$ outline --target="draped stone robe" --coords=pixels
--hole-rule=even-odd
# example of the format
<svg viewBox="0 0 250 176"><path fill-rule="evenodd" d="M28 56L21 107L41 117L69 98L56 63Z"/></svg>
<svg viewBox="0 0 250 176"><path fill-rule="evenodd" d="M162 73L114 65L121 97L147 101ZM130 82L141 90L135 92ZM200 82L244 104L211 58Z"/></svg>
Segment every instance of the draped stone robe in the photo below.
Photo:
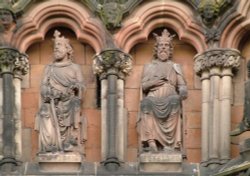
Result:
<svg viewBox="0 0 250 176"><path fill-rule="evenodd" d="M41 87L41 97L42 101L40 109L37 115L36 120L35 129L39 131L39 144L40 152L63 151L71 151L70 146L76 146L79 142L79 136L75 130L79 128L80 116L80 109L82 92L83 86L83 82L82 73L79 65L72 63L69 59L69 61L61 63L55 63L48 65L45 69L44 75Z"/></svg>
<svg viewBox="0 0 250 176"><path fill-rule="evenodd" d="M187 90L185 81L182 72L181 67L169 60L167 61L153 60L153 62L145 66L144 68L142 80L142 88L144 96L141 102L141 114L139 122L139 131L143 147L147 147L148 145L147 140L155 140L158 147L163 149L164 147L180 149L181 145L181 121L180 117L181 113L181 100L187 97Z"/></svg>

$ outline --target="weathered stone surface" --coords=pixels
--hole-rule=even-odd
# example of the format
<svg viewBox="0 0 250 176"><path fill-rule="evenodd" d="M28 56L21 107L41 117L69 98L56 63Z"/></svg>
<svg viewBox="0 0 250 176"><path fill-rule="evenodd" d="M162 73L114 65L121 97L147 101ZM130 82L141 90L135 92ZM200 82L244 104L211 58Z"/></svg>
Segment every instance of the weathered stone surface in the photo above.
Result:
<svg viewBox="0 0 250 176"><path fill-rule="evenodd" d="M220 48L216 48L218 49L214 49L208 50L201 54L196 55L194 59L195 59L195 63L194 68L195 72L199 75L205 70L208 70L213 67L226 68L232 68L236 70L239 68L240 64L241 55L239 51L235 49L230 49Z"/></svg>
<svg viewBox="0 0 250 176"><path fill-rule="evenodd" d="M22 142L22 152L23 150L22 157L22 161L31 161L31 150L32 146L31 135L31 128L26 128L22 130L22 140L26 142Z"/></svg>
<svg viewBox="0 0 250 176"><path fill-rule="evenodd" d="M93 70L95 74L97 74L102 82L102 88L101 94L102 100L102 133L103 131L102 140L102 156L104 157L104 161L102 163L107 170L111 172L116 171L120 166L121 161L123 161L126 147L126 138L125 134L127 134L127 114L124 110L124 82L123 80L126 75L128 75L132 68L132 60L131 56L118 49L117 48L103 50L100 54L98 54L94 57L93 66ZM107 80L107 87L103 85ZM106 101L108 102L106 105Z"/></svg>
<svg viewBox="0 0 250 176"><path fill-rule="evenodd" d="M45 67L41 84L41 103L35 119L35 128L39 133L39 152L43 153L44 152L75 152L84 153L84 144L87 138L86 131L87 126L86 118L81 116L81 109L82 97L85 87L81 70L80 65L73 63L73 50L68 39L61 35L59 31L55 30L54 35L54 49L53 62Z"/></svg>
<svg viewBox="0 0 250 176"><path fill-rule="evenodd" d="M139 156L140 165L140 171L145 172L181 172L182 170L182 155L179 153L144 153Z"/></svg>
<svg viewBox="0 0 250 176"><path fill-rule="evenodd" d="M182 107L181 105L183 100L187 98L187 87L183 72L180 64L175 63L172 59L173 55L173 39L175 35L171 35L167 29L164 29L159 37L156 33L153 33L156 39L153 57L151 63L145 65L144 68L141 81L142 92L141 94L143 98L140 103L140 111L141 111L138 123L138 130L140 137L141 147L143 151L161 151L165 147L169 147L176 150L181 150L183 142L182 135L181 118Z"/></svg>
<svg viewBox="0 0 250 176"><path fill-rule="evenodd" d="M102 51L102 52L94 57L93 64L93 72L101 77L101 79L107 77L108 74L115 74L122 78L126 75L128 75L132 69L132 60L131 56L118 49L109 49Z"/></svg>
<svg viewBox="0 0 250 176"><path fill-rule="evenodd" d="M141 2L143 1L141 0L137 0L117 1L103 1L97 0L93 1L89 0L81 0L84 4L88 5L89 8L94 11L98 13L101 19L106 26L109 30L116 28L121 27L122 17L123 19L124 14L133 9Z"/></svg>
<svg viewBox="0 0 250 176"><path fill-rule="evenodd" d="M80 172L81 170L82 157L80 154L72 153L54 153L56 154L51 153L48 153L44 154L39 154L37 158L37 162L38 160L40 170L46 172L63 172L61 173L68 172Z"/></svg>

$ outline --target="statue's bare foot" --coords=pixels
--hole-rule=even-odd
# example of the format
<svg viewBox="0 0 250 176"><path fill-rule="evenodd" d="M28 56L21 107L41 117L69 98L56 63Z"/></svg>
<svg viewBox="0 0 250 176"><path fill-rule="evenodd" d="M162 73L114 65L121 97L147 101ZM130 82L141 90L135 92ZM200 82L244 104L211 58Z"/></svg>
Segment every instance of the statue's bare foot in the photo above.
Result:
<svg viewBox="0 0 250 176"><path fill-rule="evenodd" d="M149 147L151 152L156 153L158 152L158 150L155 140L150 140L148 141Z"/></svg>

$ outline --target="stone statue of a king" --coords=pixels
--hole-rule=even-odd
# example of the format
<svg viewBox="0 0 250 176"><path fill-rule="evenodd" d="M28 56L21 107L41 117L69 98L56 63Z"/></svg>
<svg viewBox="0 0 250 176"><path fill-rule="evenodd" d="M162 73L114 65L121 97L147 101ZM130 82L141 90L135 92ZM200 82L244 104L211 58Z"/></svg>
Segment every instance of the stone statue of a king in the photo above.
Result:
<svg viewBox="0 0 250 176"><path fill-rule="evenodd" d="M142 78L142 86L143 98L140 107L141 109L140 118L138 122L138 129L142 146L143 152L148 152L180 151L182 146L182 136L181 121L180 117L182 113L182 102L187 96L187 88L183 73L180 65L173 62L172 60L173 46L172 41L174 36L169 33L167 29L164 29L161 36L154 34L156 40L154 57L151 63L144 66Z"/></svg>
<svg viewBox="0 0 250 176"><path fill-rule="evenodd" d="M45 67L44 73L41 85L41 105L36 117L35 129L39 132L39 153L56 152L82 152L82 147L80 147L86 139L85 126L86 124L81 114L81 100L84 87L82 72L80 66L72 62L73 56L73 50L68 39L63 36L62 37L60 32L56 30L54 33L54 58L53 62Z"/></svg>

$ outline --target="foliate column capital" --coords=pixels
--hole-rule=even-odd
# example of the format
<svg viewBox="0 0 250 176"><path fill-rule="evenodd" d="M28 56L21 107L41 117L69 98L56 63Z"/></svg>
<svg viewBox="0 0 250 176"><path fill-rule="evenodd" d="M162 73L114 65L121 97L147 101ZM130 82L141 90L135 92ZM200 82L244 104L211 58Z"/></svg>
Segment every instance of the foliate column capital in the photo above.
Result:
<svg viewBox="0 0 250 176"><path fill-rule="evenodd" d="M129 74L129 73L132 69L132 57L128 54L118 49L107 49L98 54L94 56L93 67L94 73L100 76L100 79L104 79L105 78L109 75L111 74L116 75L120 78L124 78L125 76Z"/></svg>
<svg viewBox="0 0 250 176"><path fill-rule="evenodd" d="M194 58L195 62L194 67L194 69L197 75L201 76L202 72L207 71L208 71L213 67L226 68L230 68L234 70L236 70L239 68L240 64L240 59L242 58L241 54L238 50L234 49L222 48L216 48L218 49L214 49L208 50L200 54L197 54Z"/></svg>
<svg viewBox="0 0 250 176"><path fill-rule="evenodd" d="M15 64L14 72L14 76L18 78L22 78L22 76L26 75L28 73L29 69L29 64L28 55L24 54L25 53L20 53L19 57L17 58L16 59L14 64Z"/></svg>
<svg viewBox="0 0 250 176"><path fill-rule="evenodd" d="M20 77L28 72L29 68L28 56L25 54L21 53L17 50L13 48L4 47L0 47L0 74L8 73L12 74L17 77Z"/></svg>

